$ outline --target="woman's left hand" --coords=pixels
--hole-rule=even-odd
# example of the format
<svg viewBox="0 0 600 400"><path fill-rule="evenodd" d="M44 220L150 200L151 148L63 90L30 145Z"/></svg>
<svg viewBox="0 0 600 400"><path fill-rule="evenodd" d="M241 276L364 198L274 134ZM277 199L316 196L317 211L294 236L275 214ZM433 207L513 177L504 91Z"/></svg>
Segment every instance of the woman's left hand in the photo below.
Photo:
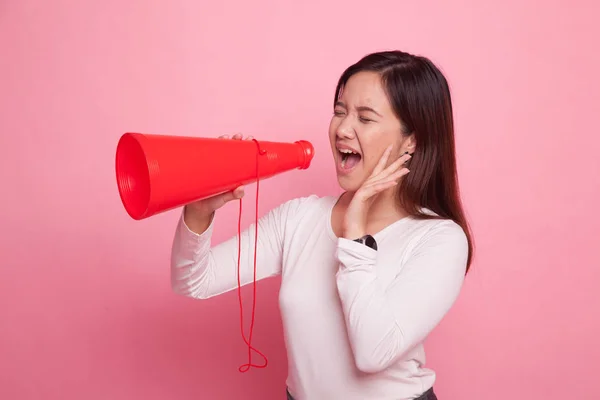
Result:
<svg viewBox="0 0 600 400"><path fill-rule="evenodd" d="M384 153L370 176L355 193L345 213L343 225L343 236L348 239L353 240L361 237L366 234L366 230L368 214L369 209L378 194L398 184L399 180L410 171L406 168L401 168L410 158L410 154L405 154L388 166L386 167L392 148L391 144Z"/></svg>

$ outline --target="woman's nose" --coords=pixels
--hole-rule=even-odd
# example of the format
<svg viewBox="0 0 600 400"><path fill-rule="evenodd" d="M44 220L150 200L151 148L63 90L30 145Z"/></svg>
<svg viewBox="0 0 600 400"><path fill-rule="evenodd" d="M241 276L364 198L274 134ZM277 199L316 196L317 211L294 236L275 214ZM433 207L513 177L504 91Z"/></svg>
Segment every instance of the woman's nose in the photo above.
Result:
<svg viewBox="0 0 600 400"><path fill-rule="evenodd" d="M339 138L344 139L353 139L355 136L354 128L352 126L347 120L344 120L338 127L337 131L336 129L336 134Z"/></svg>

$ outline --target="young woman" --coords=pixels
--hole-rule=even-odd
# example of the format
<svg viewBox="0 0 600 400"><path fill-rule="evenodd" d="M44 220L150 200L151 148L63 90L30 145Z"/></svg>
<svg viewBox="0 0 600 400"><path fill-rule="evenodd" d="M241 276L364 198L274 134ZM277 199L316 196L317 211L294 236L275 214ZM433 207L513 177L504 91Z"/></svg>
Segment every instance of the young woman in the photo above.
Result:
<svg viewBox="0 0 600 400"><path fill-rule="evenodd" d="M457 298L472 257L471 235L460 203L457 179L451 97L446 79L429 59L397 51L369 54L343 72L337 86L329 134L338 180L344 192L341 196L310 196L289 200L271 211L240 235L241 284L251 283L254 272L254 237L258 231L257 279L282 274L279 303L283 322L289 367L287 383L289 399L306 400L436 399L433 388L436 373L425 366L425 356L422 342L449 310ZM172 284L174 292L197 299L205 299L237 288L238 239L234 237L218 245L211 244L215 211L225 203L243 197L243 187L231 192L187 205L177 226L172 253Z"/></svg>

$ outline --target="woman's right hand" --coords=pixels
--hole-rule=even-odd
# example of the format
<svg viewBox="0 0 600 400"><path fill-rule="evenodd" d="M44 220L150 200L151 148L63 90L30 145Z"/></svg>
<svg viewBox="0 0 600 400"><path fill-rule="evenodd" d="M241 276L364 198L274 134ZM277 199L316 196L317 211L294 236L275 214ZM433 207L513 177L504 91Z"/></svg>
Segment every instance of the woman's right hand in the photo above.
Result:
<svg viewBox="0 0 600 400"><path fill-rule="evenodd" d="M227 192L204 199L188 204L184 208L184 220L189 229L198 234L204 233L209 226L212 218L215 211L223 206L230 201L242 198L244 195L244 190L243 186L239 186L232 191ZM242 134L236 133L230 138L233 140L242 140L243 138ZM218 138L225 139L229 139L229 135L223 135ZM252 140L253 136L249 136L244 140Z"/></svg>

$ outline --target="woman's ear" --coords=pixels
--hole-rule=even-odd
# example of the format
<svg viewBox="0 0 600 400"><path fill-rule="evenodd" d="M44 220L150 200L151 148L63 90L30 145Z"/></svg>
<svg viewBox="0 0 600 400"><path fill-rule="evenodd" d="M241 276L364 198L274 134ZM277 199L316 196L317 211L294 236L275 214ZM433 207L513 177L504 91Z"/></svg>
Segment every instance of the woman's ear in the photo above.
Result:
<svg viewBox="0 0 600 400"><path fill-rule="evenodd" d="M416 148L416 139L414 134L412 134L406 138L402 147L403 148L403 152L406 152L412 155L415 152Z"/></svg>

